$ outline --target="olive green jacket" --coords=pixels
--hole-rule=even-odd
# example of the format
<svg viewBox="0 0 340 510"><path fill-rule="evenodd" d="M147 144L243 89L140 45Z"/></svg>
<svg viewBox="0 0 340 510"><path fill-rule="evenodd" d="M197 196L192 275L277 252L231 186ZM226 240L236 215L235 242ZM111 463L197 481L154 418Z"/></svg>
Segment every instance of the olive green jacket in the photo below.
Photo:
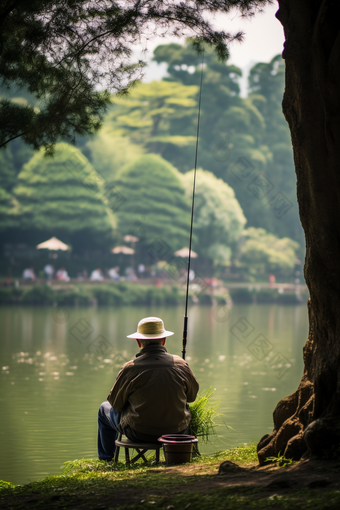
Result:
<svg viewBox="0 0 340 510"><path fill-rule="evenodd" d="M156 345L148 345L137 354L134 359L123 365L120 371L107 399L111 405L116 411L121 413L120 424L123 429L127 425L139 432L151 435L160 435L168 433L177 433L186 429L190 422L190 414L187 403L195 400L199 387L198 383L188 364L180 356L168 354L164 346Z"/></svg>

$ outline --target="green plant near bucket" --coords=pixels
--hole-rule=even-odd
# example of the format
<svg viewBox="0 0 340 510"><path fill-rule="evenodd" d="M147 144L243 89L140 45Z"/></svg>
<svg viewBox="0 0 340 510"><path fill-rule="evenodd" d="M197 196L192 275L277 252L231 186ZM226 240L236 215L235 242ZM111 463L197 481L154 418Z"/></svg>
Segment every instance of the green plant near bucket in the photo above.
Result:
<svg viewBox="0 0 340 510"><path fill-rule="evenodd" d="M284 456L284 454L281 455L281 452L279 452L277 457L269 457L264 460L267 462L277 462L280 467L284 467L289 466L295 463L293 459L289 459Z"/></svg>
<svg viewBox="0 0 340 510"><path fill-rule="evenodd" d="M209 400L213 394L213 390L211 386L208 390L203 393L199 394L194 402L189 404L189 407L191 415L191 421L189 427L188 434L196 437L205 443L208 442L212 435L216 435L216 428L218 425L215 420L221 415L217 411L220 403L213 403ZM200 455L197 444L197 443L193 445L195 455Z"/></svg>

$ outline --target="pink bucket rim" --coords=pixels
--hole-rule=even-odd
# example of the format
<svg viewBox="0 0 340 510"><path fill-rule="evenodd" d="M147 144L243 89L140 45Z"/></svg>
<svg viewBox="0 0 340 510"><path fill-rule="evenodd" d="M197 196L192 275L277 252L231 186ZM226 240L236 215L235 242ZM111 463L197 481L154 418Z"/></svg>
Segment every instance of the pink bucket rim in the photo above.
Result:
<svg viewBox="0 0 340 510"><path fill-rule="evenodd" d="M198 439L194 436L183 434L166 434L157 439L159 440L157 441L164 443L178 444L193 443L197 443Z"/></svg>

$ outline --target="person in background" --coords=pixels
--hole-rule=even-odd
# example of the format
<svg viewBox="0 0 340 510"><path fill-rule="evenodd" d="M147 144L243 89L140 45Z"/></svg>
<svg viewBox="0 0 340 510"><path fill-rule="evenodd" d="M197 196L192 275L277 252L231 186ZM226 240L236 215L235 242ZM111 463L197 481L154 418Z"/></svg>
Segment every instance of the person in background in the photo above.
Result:
<svg viewBox="0 0 340 510"><path fill-rule="evenodd" d="M139 278L143 278L144 277L145 269L145 265L141 263L141 264L138 265L138 272Z"/></svg>
<svg viewBox="0 0 340 510"><path fill-rule="evenodd" d="M108 271L108 275L110 279L115 280L120 280L119 271L119 266L115 266L117 267L110 268Z"/></svg>
<svg viewBox="0 0 340 510"><path fill-rule="evenodd" d="M157 317L148 317L143 319L138 323L137 332L127 336L136 340L140 350L133 359L123 365L109 394L106 401L101 404L98 414L98 455L100 460L112 461L115 450L115 442L119 432L124 433L132 442L156 442L159 437L164 434L186 433L191 419L190 411L186 403L195 401L199 387L198 383L187 362L179 356L168 353L165 347L166 337L173 336L173 332L165 330L163 320Z"/></svg>
<svg viewBox="0 0 340 510"><path fill-rule="evenodd" d="M128 280L136 280L137 278L136 274L135 273L133 268L132 267L128 267L125 269L125 273Z"/></svg>
<svg viewBox="0 0 340 510"><path fill-rule="evenodd" d="M26 280L30 280L34 281L36 278L33 267L29 267L31 268L26 268L23 272L23 279Z"/></svg>
<svg viewBox="0 0 340 510"><path fill-rule="evenodd" d="M90 278L90 281L103 281L104 279L104 277L100 268L98 268L94 270L91 272Z"/></svg>
<svg viewBox="0 0 340 510"><path fill-rule="evenodd" d="M65 268L63 267L56 272L56 277L58 281L66 281L66 282L70 280L70 277L69 277L67 272Z"/></svg>
<svg viewBox="0 0 340 510"><path fill-rule="evenodd" d="M54 267L50 264L46 264L44 267L44 271L45 277L47 281L51 281L53 277L54 271Z"/></svg>

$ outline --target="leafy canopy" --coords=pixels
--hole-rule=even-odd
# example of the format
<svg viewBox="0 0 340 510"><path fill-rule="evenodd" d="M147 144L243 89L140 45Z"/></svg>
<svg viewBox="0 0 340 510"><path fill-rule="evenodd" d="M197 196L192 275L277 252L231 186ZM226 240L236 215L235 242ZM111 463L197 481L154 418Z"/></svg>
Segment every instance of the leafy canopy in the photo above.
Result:
<svg viewBox="0 0 340 510"><path fill-rule="evenodd" d="M204 62L199 149L198 162L201 167L207 169L226 182L233 188L250 226L262 228L275 233L281 237L291 237L303 245L303 234L299 218L296 195L296 181L290 132L281 108L284 85L285 64L280 54L269 62L255 64L250 71L247 97L241 97L237 81L242 72L237 67L218 61L215 53L208 48L204 53ZM200 81L201 58L194 50L188 40L185 45L176 44L160 45L154 51L154 59L159 63L166 62L168 76L162 80L184 84L189 86L198 85ZM277 216L273 208L265 208L262 201L253 196L248 186L259 173L264 174L274 188L266 201L279 192L284 195L292 207L282 218ZM171 146L164 144L161 155L182 172L188 171L192 166L192 147ZM169 122L169 133L185 134L191 123L178 120ZM237 175L243 168L245 176ZM192 119L193 125L197 120L195 114Z"/></svg>
<svg viewBox="0 0 340 510"><path fill-rule="evenodd" d="M105 124L99 132L93 137L87 140L85 144L81 149L83 153L90 161L93 166L100 174L110 187L120 169L124 166L131 163L140 157L144 151L142 147L131 142L128 137L119 136L113 133L108 124Z"/></svg>
<svg viewBox="0 0 340 510"><path fill-rule="evenodd" d="M294 267L296 256L296 252L299 246L296 242L288 238L280 238L267 232L263 229L259 228L249 228L244 233L246 240L241 249L240 264L244 266L250 266L262 272L266 270L273 271L280 271L289 274Z"/></svg>
<svg viewBox="0 0 340 510"><path fill-rule="evenodd" d="M98 129L110 99L108 91L124 93L135 80L141 77L141 70L146 63L132 59L133 46L141 43L145 46L148 39L154 35L181 36L196 36L196 48L201 49L203 41L213 45L222 59L228 55L227 43L233 39L241 39L241 33L232 35L223 31L216 31L205 15L209 13L227 12L236 5L243 14L251 13L265 4L268 0L233 0L213 2L209 0L181 2L170 0L160 2L156 0L131 0L124 2L101 0L90 1L80 0L18 0L0 3L0 78L4 85L25 88L35 99L36 103L19 104L5 98L0 100L0 114L3 120L0 130L0 147L10 140L22 136L26 143L35 148L44 147L51 152L55 143L60 139L73 140L75 135L93 132Z"/></svg>
<svg viewBox="0 0 340 510"><path fill-rule="evenodd" d="M195 216L194 227L198 240L196 251L215 262L229 262L231 257L231 249L241 234L246 223L246 219L233 191L228 184L217 178L210 172L198 168L196 178L195 201ZM191 199L194 173L194 170L185 174L182 178L188 199Z"/></svg>
<svg viewBox="0 0 340 510"><path fill-rule="evenodd" d="M132 164L121 170L117 177L116 186L120 193L125 197L126 201L117 212L118 229L123 235L130 234L143 238L144 243L152 242L155 238L161 238L163 243L167 243L167 257L180 248L188 244L189 234L190 210L188 201L185 195L185 191L178 172L172 165L157 155L150 154L142 156Z"/></svg>
<svg viewBox="0 0 340 510"><path fill-rule="evenodd" d="M182 147L195 144L195 127L192 120L197 114L195 95L196 97L198 86L185 86L178 83L161 81L161 82L154 81L146 84L141 84L133 89L129 96L125 98L116 97L112 100L116 106L106 120L115 132L123 136L129 136L132 142L140 144L151 151L161 154L166 144ZM181 130L180 134L171 128L176 121L181 123Z"/></svg>
<svg viewBox="0 0 340 510"><path fill-rule="evenodd" d="M17 202L13 198L4 188L0 187L0 230L2 231L8 229L14 228L18 226L17 211L18 213L18 206Z"/></svg>
<svg viewBox="0 0 340 510"><path fill-rule="evenodd" d="M14 190L15 195L20 205L19 214L21 228L35 229L50 232L52 236L58 233L72 233L80 231L86 231L101 235L111 233L115 226L115 220L103 195L103 183L93 168L79 150L64 143L56 145L56 150L53 159L44 157L43 149L36 153L33 157L23 168L18 177L18 183Z"/></svg>

